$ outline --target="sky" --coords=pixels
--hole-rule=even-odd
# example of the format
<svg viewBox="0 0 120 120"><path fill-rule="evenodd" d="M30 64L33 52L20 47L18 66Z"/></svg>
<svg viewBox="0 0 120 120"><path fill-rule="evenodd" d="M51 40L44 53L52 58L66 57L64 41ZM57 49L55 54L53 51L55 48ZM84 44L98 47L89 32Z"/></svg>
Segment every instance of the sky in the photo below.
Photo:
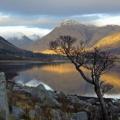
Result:
<svg viewBox="0 0 120 120"><path fill-rule="evenodd" d="M69 19L77 20L81 23L88 24L92 24L96 25L101 26L109 24L120 25L120 0L0 0L0 34L3 35L8 34L12 34L15 32L21 32L27 35L38 34L41 36L43 36L47 34L53 29L57 26L63 21Z"/></svg>

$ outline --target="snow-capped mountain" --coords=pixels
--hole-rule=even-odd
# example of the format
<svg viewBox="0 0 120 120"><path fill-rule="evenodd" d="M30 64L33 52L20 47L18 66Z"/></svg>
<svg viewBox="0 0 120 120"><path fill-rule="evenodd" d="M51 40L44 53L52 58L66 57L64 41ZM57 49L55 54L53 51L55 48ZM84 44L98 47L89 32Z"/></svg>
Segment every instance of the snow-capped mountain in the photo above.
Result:
<svg viewBox="0 0 120 120"><path fill-rule="evenodd" d="M11 37L6 40L8 41L16 46L20 48L24 48L25 45L29 45L33 43L33 41L31 39L24 35L25 36L17 37Z"/></svg>
<svg viewBox="0 0 120 120"><path fill-rule="evenodd" d="M79 43L80 40L88 41L89 45L89 46L93 46L95 44L100 40L105 37L111 35L115 33L120 32L120 26L114 25L108 25L100 27L96 26L90 25L81 24L75 21L65 21L63 22L49 33L49 34L43 37L39 40L36 41L30 45L29 44L26 48L29 50L40 52L42 51L42 52L48 49L49 49L49 42L53 40L55 40L61 35L69 35L77 39L77 43Z"/></svg>

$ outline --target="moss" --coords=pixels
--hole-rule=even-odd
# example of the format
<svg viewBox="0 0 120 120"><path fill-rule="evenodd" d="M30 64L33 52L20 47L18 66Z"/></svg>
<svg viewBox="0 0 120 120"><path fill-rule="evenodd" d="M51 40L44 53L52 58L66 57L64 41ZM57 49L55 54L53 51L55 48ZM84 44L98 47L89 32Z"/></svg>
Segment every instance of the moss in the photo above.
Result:
<svg viewBox="0 0 120 120"><path fill-rule="evenodd" d="M0 111L0 120L5 120L5 111Z"/></svg>
<svg viewBox="0 0 120 120"><path fill-rule="evenodd" d="M9 115L9 120L16 120L14 115Z"/></svg>

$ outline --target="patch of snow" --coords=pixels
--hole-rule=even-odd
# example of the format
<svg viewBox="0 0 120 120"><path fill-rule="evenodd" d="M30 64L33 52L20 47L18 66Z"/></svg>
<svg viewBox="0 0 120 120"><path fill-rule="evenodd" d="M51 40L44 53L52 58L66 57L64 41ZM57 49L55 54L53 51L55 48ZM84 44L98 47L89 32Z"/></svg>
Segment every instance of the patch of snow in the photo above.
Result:
<svg viewBox="0 0 120 120"><path fill-rule="evenodd" d="M66 20L62 21L60 26L69 25L80 25L79 21L71 19L64 19Z"/></svg>
<svg viewBox="0 0 120 120"><path fill-rule="evenodd" d="M120 94L110 94L112 95L108 94L110 95L107 94L103 96L106 98L111 98L116 99L120 99Z"/></svg>
<svg viewBox="0 0 120 120"><path fill-rule="evenodd" d="M21 86L24 86L24 82L21 80L17 80L16 83Z"/></svg>
<svg viewBox="0 0 120 120"><path fill-rule="evenodd" d="M40 84L44 86L45 89L49 91L53 91L53 89L51 87L44 83L35 79L33 79L29 81L24 84L24 86L33 87L38 87Z"/></svg>

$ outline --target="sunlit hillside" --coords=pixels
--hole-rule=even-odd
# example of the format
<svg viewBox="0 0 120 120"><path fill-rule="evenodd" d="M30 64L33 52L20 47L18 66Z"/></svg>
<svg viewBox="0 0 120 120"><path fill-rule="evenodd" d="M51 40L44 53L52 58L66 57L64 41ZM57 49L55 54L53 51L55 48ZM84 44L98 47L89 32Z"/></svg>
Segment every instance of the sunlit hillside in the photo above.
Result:
<svg viewBox="0 0 120 120"><path fill-rule="evenodd" d="M52 54L50 55L54 54L58 54L56 52L52 50L47 49L42 51L37 50L39 51L36 50L32 52L35 53L39 53L48 54Z"/></svg>
<svg viewBox="0 0 120 120"><path fill-rule="evenodd" d="M105 49L108 48L106 49L111 48L112 49L119 48L120 44L120 32L118 33L114 33L116 34L109 35L99 40L97 40L99 41L90 48L87 48L88 51L93 50L93 48L97 48L96 47L101 49ZM33 51L36 52L40 52L46 54L55 54L57 53L52 50L46 49L47 50L39 51Z"/></svg>
<svg viewBox="0 0 120 120"><path fill-rule="evenodd" d="M51 41L55 40L59 38L59 36L64 35L68 35L73 37L76 38L77 42L76 40L76 45L80 44L79 43L79 41L83 40L88 42L89 44L89 46L91 46L98 42L100 40L105 37L119 32L120 34L120 26L114 25L108 25L100 27L91 25L79 24L76 25L76 22L75 24L71 23L67 24L69 23L62 23L62 25L60 25L54 28L50 33L38 40L31 44L26 46L25 49L33 51L45 51L45 53L48 48L49 50L49 45L50 41Z"/></svg>
<svg viewBox="0 0 120 120"><path fill-rule="evenodd" d="M120 46L120 33L117 33L110 35L106 37L105 37L97 42L93 47L102 48L116 48Z"/></svg>

